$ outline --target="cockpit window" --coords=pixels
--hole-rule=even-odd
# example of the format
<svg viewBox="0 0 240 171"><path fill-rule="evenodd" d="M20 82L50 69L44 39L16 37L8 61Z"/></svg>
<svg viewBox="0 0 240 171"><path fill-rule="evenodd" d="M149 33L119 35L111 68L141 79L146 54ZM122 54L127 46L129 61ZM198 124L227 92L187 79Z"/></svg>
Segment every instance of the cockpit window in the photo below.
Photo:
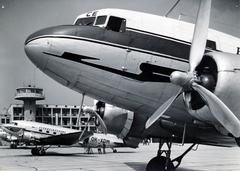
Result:
<svg viewBox="0 0 240 171"><path fill-rule="evenodd" d="M213 50L216 50L216 42L211 40L207 40L206 47Z"/></svg>
<svg viewBox="0 0 240 171"><path fill-rule="evenodd" d="M111 30L117 32L125 32L126 26L126 20L122 18L111 16L110 17L106 28L109 30Z"/></svg>
<svg viewBox="0 0 240 171"><path fill-rule="evenodd" d="M75 25L88 26L92 26L95 20L95 17L89 17L85 18L79 18L75 23Z"/></svg>
<svg viewBox="0 0 240 171"><path fill-rule="evenodd" d="M104 25L106 21L107 17L108 16L98 16L96 20L95 26L96 25Z"/></svg>

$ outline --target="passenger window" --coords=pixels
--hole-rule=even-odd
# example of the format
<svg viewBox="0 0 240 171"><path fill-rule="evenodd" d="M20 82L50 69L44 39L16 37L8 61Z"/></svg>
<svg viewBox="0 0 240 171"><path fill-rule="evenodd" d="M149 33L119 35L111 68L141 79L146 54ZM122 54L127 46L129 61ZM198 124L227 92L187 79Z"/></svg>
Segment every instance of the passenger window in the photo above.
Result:
<svg viewBox="0 0 240 171"><path fill-rule="evenodd" d="M98 16L96 20L95 26L96 25L104 25L106 21L107 16Z"/></svg>
<svg viewBox="0 0 240 171"><path fill-rule="evenodd" d="M106 29L111 30L117 32L125 32L126 26L126 20L122 18L110 16Z"/></svg>
<svg viewBox="0 0 240 171"><path fill-rule="evenodd" d="M75 23L75 25L88 26L92 26L95 20L95 17L90 17L86 18L79 18Z"/></svg>

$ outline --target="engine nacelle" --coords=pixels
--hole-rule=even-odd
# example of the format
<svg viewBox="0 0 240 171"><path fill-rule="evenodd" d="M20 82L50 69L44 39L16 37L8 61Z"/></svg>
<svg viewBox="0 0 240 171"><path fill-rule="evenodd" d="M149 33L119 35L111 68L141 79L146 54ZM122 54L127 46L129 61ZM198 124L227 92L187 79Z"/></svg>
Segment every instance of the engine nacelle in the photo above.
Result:
<svg viewBox="0 0 240 171"><path fill-rule="evenodd" d="M30 140L34 139L34 137L33 133L25 131L23 131L22 140L27 141L32 141Z"/></svg>
<svg viewBox="0 0 240 171"><path fill-rule="evenodd" d="M105 102L98 101L95 106L96 106L96 110L97 112L102 118L106 125L108 132L109 133L113 134L122 139L123 139L126 144L131 147L137 147L140 141L142 141L138 138L130 137L128 137L128 134L132 126L134 118L134 113L131 111L126 110L118 107L107 104L103 103Z"/></svg>
<svg viewBox="0 0 240 171"><path fill-rule="evenodd" d="M240 90L240 86L238 86L240 83L240 56L232 54L219 52L211 52L206 54L200 64L196 69L198 76L203 77L204 81L202 81L202 85L206 88L211 91L221 99L229 108L236 116L240 120L240 110L239 106ZM213 116L209 110L206 104L199 94L195 92L196 93L185 93L184 98L185 98L185 102L188 107L189 113L200 120L219 124Z"/></svg>

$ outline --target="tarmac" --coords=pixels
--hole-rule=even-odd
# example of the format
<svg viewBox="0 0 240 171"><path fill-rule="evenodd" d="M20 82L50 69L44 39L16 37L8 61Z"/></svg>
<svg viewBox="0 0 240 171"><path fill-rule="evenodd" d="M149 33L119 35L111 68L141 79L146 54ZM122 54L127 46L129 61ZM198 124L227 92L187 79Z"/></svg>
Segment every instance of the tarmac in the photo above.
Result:
<svg viewBox="0 0 240 171"><path fill-rule="evenodd" d="M85 154L83 148L76 147L64 148L50 148L45 156L32 156L29 148L14 149L10 149L6 146L0 146L0 170L3 171L62 171L60 170L69 171L73 171L77 170L84 171L144 171L149 160L157 154L158 144L143 145L141 144L138 149L124 148L118 148L118 153L113 153L111 149L106 149L107 153L105 154L97 154L97 149L93 149L94 154ZM196 151L191 151L182 161L182 163L176 171L240 171L240 147L229 148L205 146L200 145ZM182 146L174 145L172 149L172 158L174 158L181 154L189 145Z"/></svg>

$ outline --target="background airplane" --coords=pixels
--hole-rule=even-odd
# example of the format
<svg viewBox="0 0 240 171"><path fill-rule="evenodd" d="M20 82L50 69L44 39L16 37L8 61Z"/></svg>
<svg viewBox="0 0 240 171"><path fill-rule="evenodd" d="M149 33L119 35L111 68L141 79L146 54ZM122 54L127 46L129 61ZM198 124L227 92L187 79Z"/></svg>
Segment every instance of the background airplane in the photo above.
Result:
<svg viewBox="0 0 240 171"><path fill-rule="evenodd" d="M6 133L12 136L16 137L18 142L24 142L28 144L34 144L35 146L31 151L32 155L45 155L47 149L52 145L71 145L77 143L82 140L87 138L93 134L93 132L92 131L88 131L85 129L82 131L77 130L63 127L36 122L19 120L20 121L16 120L9 124L3 124L1 127ZM91 111L91 116L96 115L102 127L104 132L106 133L106 127L104 123L98 115L91 109L83 109L86 111L90 113ZM44 147L48 145L50 146L48 147Z"/></svg>
<svg viewBox="0 0 240 171"><path fill-rule="evenodd" d="M88 132L84 132L67 128L46 124L28 121L14 121L11 123L2 125L2 129L7 132L7 133L16 137L21 141L27 143L36 145L31 151L32 155L45 155L46 151L49 147L47 148L44 146L49 145L71 145L78 142L81 138L86 138L86 137L91 135L92 134ZM40 147L37 146L39 145Z"/></svg>
<svg viewBox="0 0 240 171"><path fill-rule="evenodd" d="M94 134L80 142L79 144L83 147L85 148L87 153L91 153L92 152L92 148L99 148L101 149L105 147L106 148L111 148L115 154L117 151L117 149L115 148L126 147L136 148L139 146L135 144L134 146L129 146L129 143L128 145L121 139L116 136L117 135L112 134L94 133L92 133Z"/></svg>

